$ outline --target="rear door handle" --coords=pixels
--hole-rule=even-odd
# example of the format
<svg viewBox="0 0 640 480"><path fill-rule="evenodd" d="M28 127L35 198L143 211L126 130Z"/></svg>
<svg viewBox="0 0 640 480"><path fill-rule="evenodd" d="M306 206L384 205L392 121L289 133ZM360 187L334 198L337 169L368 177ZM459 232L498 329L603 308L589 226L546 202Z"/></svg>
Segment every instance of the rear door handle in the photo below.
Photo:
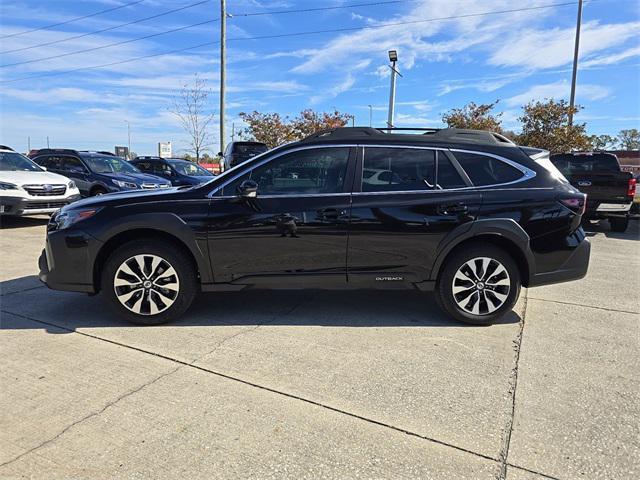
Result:
<svg viewBox="0 0 640 480"><path fill-rule="evenodd" d="M468 206L464 204L460 203L456 203L452 204L448 204L442 205L438 208L438 212L443 215L455 214L466 213L468 212Z"/></svg>

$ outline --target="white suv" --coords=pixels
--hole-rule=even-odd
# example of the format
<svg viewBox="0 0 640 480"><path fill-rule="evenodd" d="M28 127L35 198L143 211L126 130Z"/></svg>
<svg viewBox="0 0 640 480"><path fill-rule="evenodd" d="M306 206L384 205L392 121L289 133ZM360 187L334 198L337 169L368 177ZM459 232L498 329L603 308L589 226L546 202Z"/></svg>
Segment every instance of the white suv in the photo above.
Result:
<svg viewBox="0 0 640 480"><path fill-rule="evenodd" d="M15 216L28 215L50 214L62 207L80 198L80 192L73 181L61 175L49 172L26 157L6 147L0 147L0 215L11 215Z"/></svg>

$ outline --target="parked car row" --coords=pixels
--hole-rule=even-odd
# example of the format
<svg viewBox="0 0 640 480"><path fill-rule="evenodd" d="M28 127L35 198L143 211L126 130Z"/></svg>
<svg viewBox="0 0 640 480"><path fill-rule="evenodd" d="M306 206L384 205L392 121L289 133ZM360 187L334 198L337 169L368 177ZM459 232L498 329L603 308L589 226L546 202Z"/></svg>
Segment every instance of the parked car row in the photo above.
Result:
<svg viewBox="0 0 640 480"><path fill-rule="evenodd" d="M371 128L337 128L268 151L230 169L206 183L190 188L136 190L77 201L54 214L48 224L46 246L39 260L40 279L53 289L99 294L120 314L134 323L157 324L177 319L188 309L197 292L268 288L385 288L434 291L438 304L450 317L466 323L490 324L511 310L522 288L579 279L586 275L591 248L581 225L587 197L570 184L543 150L517 146L503 136L489 132L451 129L429 130L421 134L395 134Z"/></svg>
<svg viewBox="0 0 640 480"><path fill-rule="evenodd" d="M109 152L101 151L80 151L69 149L48 149L32 150L25 156L6 146L0 146L0 214L16 216L50 214L62 207L80 198L118 192L135 190L166 189L173 186L192 186L207 182L214 178L213 174L194 163L180 159L164 159L157 157L139 157L129 162Z"/></svg>

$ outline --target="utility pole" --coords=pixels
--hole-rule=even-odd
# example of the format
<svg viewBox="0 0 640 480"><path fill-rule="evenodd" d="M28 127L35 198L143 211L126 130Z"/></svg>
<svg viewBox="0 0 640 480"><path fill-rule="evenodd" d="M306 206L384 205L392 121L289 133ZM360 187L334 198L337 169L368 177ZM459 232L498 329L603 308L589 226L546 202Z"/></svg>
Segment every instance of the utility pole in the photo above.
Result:
<svg viewBox="0 0 640 480"><path fill-rule="evenodd" d="M372 114L373 108L371 104L368 105L369 109L369 127L372 127Z"/></svg>
<svg viewBox="0 0 640 480"><path fill-rule="evenodd" d="M49 136L46 137L47 143L47 147L49 150L50 146L49 141Z"/></svg>
<svg viewBox="0 0 640 480"><path fill-rule="evenodd" d="M128 142L128 154L127 154L129 161L131 158L131 141L130 126L130 122L127 120L124 121L127 123Z"/></svg>
<svg viewBox="0 0 640 480"><path fill-rule="evenodd" d="M396 81L396 77L399 73L396 68L396 63L398 59L397 50L389 50L389 59L391 62L391 78L390 93L389 102L388 117L387 124L388 128L393 128L394 124L395 104Z"/></svg>
<svg viewBox="0 0 640 480"><path fill-rule="evenodd" d="M227 16L226 11L226 0L220 0L221 9L220 24L220 31L221 35L220 46L220 111L219 115L220 117L220 152L224 152L225 142L225 94L226 72L226 20Z"/></svg>
<svg viewBox="0 0 640 480"><path fill-rule="evenodd" d="M575 96L577 76L579 53L579 49L581 25L583 4L583 0L579 0L578 5L578 9L576 29L575 40L574 54L572 78L570 101L570 111L568 117L568 123L571 127L573 123L573 110L575 107Z"/></svg>
<svg viewBox="0 0 640 480"><path fill-rule="evenodd" d="M231 136L232 142L235 141L235 122L232 122L232 131Z"/></svg>
<svg viewBox="0 0 640 480"><path fill-rule="evenodd" d="M28 136L28 147L27 152L30 152L31 150L30 136Z"/></svg>

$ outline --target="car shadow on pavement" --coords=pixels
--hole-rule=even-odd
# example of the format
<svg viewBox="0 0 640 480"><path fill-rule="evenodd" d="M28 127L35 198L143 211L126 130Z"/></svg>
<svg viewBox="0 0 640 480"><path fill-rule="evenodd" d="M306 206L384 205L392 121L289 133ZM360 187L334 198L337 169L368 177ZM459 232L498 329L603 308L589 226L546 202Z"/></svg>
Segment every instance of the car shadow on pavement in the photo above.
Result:
<svg viewBox="0 0 640 480"><path fill-rule="evenodd" d="M42 226L47 224L49 220L49 216L20 217L10 216L0 216L0 229L8 229L21 228Z"/></svg>
<svg viewBox="0 0 640 480"><path fill-rule="evenodd" d="M590 222L583 225L587 237L593 237L599 234L604 234L608 238L627 240L640 240L640 216L635 215L630 218L629 225L625 232L614 232L612 231L608 220L602 220Z"/></svg>
<svg viewBox="0 0 640 480"><path fill-rule="evenodd" d="M251 289L235 292L202 293L197 296L193 304L183 317L176 321L162 326L150 327L132 325L121 318L107 306L101 296L91 297L83 294L53 291L39 285L35 275L12 280L0 282L1 300L0 329L45 329L51 333L65 333L88 328L161 328L270 325L283 326L368 327L374 328L399 327L434 327L475 328L447 318L436 305L433 295L425 292L400 290L346 290L342 291L322 290L267 290ZM514 324L520 322L520 315L511 311L497 323L504 324Z"/></svg>

